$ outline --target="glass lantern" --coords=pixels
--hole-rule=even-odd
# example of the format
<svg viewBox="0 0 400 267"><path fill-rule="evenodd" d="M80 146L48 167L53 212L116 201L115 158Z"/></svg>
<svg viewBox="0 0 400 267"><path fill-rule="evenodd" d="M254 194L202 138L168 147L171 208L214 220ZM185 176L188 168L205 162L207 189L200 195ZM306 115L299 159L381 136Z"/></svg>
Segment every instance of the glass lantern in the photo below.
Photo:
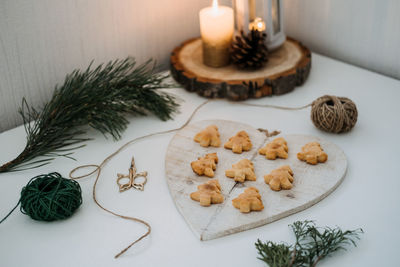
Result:
<svg viewBox="0 0 400 267"><path fill-rule="evenodd" d="M252 28L261 31L266 31L267 35L266 44L269 49L273 50L278 48L285 42L286 38L283 27L283 11L282 0L233 0L233 6L235 10L235 27L238 33L242 31L247 34Z"/></svg>

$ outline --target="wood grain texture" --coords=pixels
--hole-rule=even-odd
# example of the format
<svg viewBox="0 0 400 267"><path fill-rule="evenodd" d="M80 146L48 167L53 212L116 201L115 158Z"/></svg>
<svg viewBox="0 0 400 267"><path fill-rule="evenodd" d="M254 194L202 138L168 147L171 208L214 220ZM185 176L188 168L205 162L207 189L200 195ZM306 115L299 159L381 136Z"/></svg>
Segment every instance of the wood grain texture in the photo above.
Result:
<svg viewBox="0 0 400 267"><path fill-rule="evenodd" d="M311 67L311 52L299 42L293 39L288 38L281 48L274 51L269 54L269 60L265 67L258 70L247 71L238 69L232 65L217 68L209 67L203 64L202 43L201 38L186 40L181 46L175 48L171 54L171 72L173 76L186 90L197 92L199 95L211 98L227 98L231 100L244 100L250 98L259 98L264 96L279 95L292 91L297 86L302 85L307 78Z"/></svg>
<svg viewBox="0 0 400 267"><path fill-rule="evenodd" d="M201 8L210 5L211 0L184 1L180 0L150 0L146 1L130 0L109 1L105 0L37 0L33 1L19 0L2 0L0 4L0 132L18 125L22 122L17 112L24 95L32 105L39 107L49 98L55 85L62 82L66 74L77 68L85 68L91 60L95 60L95 64L117 58L123 58L129 55L134 56L141 62L151 57L155 58L167 68L170 54L174 47L186 39L200 34L199 29L198 13ZM351 1L341 0L293 0L283 1L285 9L285 32L303 43L313 51L400 79L400 37L398 33L400 1L358 0ZM230 5L232 0L220 0L221 4Z"/></svg>
<svg viewBox="0 0 400 267"><path fill-rule="evenodd" d="M343 151L333 143L312 136L300 135L282 135L288 141L289 153L288 159L267 160L264 155L258 155L258 149L272 140L249 125L236 122L219 120L194 122L175 134L168 147L165 163L166 177L171 195L175 202L177 208L195 234L201 240L208 240L260 226L282 218L310 207L321 200L334 191L344 178L347 167L347 160ZM209 180L208 177L195 175L190 166L190 162L207 153L217 152L219 159L214 178L219 180L225 200L222 204L216 204L209 207L203 207L197 202L190 199L190 193L196 191L197 186ZM231 203L232 199L238 196L245 188L253 186L259 189L265 207L263 211L243 214L233 207ZM294 181L292 190L273 191L265 183L263 177L275 168L289 164L294 173ZM252 160L255 167L256 181L247 181L243 184L235 183L232 179L225 177L225 170L230 169L231 165L244 158ZM297 159L296 155L304 144L317 140L328 155L328 160L325 164L310 165ZM210 124L218 125L222 144L219 148L210 147L206 148L202 147L193 141L193 136ZM223 149L223 143L240 130L244 130L248 133L253 144L253 148L248 152L240 154L234 154L231 150Z"/></svg>

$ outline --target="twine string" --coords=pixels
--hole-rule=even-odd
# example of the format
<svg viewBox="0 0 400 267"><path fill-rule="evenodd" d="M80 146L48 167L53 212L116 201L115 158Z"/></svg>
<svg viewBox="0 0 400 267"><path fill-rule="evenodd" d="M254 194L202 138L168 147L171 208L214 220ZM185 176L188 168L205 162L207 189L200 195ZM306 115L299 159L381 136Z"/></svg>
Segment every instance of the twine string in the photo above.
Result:
<svg viewBox="0 0 400 267"><path fill-rule="evenodd" d="M258 104L238 102L229 102L237 105L267 108L272 108L286 110L300 110L312 106L312 111L311 118L314 124L319 128L323 130L337 133L350 131L357 121L357 109L354 103L349 98L330 96L325 95L306 105L299 107L289 107L266 104L262 105ZM126 216L115 212L105 207L97 201L96 190L97 184L99 180L101 172L105 165L115 156L130 145L140 140L154 136L161 135L174 132L182 129L188 125L199 110L213 99L209 99L197 106L183 125L177 128L153 133L135 138L129 141L120 147L114 152L104 159L99 165L95 164L90 164L79 166L70 171L69 176L71 179L76 180L90 176L97 173L92 190L92 196L95 204L103 210L113 215L127 220L131 220L145 225L147 229L146 233L141 236L114 256L117 258L123 254L134 245L150 234L151 230L150 224L143 220L135 217ZM78 176L72 175L78 170L91 167L95 169L85 174ZM0 222L0 224L9 217L22 201L20 199L17 204ZM280 133L276 131L270 133L266 130L261 128L257 129L263 132L268 136L273 136ZM331 100L333 104L329 103Z"/></svg>
<svg viewBox="0 0 400 267"><path fill-rule="evenodd" d="M285 110L299 110L304 109L308 107L312 106L313 103L310 103L306 105L298 107L291 107L281 106L266 104L256 104L250 103L238 102L228 101L231 103L239 105L248 106L258 107L267 108L271 108Z"/></svg>
<svg viewBox="0 0 400 267"><path fill-rule="evenodd" d="M312 104L311 115L311 119L316 127L324 131L335 133L342 133L350 131L353 128L357 121L358 113L355 103L351 100L345 97L340 97L328 95L325 95L315 100Z"/></svg>
<svg viewBox="0 0 400 267"><path fill-rule="evenodd" d="M180 130L188 125L198 110L211 101L212 100L207 100L197 106L190 116L183 125L178 128L153 133L132 139L123 145L121 147L104 159L100 165L92 164L85 165L79 166L70 171L69 176L71 179L75 180L87 177L97 172L92 191L92 196L95 204L103 210L113 215L127 220L131 220L145 225L147 229L146 233L145 233L114 256L117 258L126 252L132 246L137 243L150 234L151 230L150 224L143 220L135 217L132 217L119 214L105 207L97 201L96 192L96 187L100 177L101 172L103 168L114 156L118 154L127 147L132 144L140 140L150 137L169 133L174 132ZM87 167L94 167L95 169L88 173L78 176L72 176L76 171Z"/></svg>
<svg viewBox="0 0 400 267"><path fill-rule="evenodd" d="M4 222L14 211L19 205L20 205L21 201L20 199L14 208L12 208L12 209L0 222L0 224Z"/></svg>
<svg viewBox="0 0 400 267"><path fill-rule="evenodd" d="M126 143L120 147L118 149L103 160L100 165L92 164L85 165L79 166L73 169L69 174L70 178L75 180L87 177L97 172L97 174L93 186L93 190L92 194L94 202L103 210L115 216L125 219L134 221L142 224L147 227L146 233L141 236L114 256L117 258L127 251L131 247L138 242L150 234L151 230L151 226L145 221L141 219L134 217L127 216L119 214L105 207L97 201L96 192L96 187L100 177L101 172L104 167L112 158L118 154L127 147L132 144L140 140L154 136L166 134L174 132L182 129L188 125L191 121L197 112L204 106L212 101L211 99L205 101L196 107L192 113L183 125L177 128L172 129L153 133L138 137L131 140ZM311 106L314 107L316 100L306 105L298 107L291 107L281 106L266 104L255 104L251 103L235 102L230 101L228 102L237 105L257 107L266 108L271 108L285 110L299 110L307 108ZM94 167L94 170L86 174L79 176L72 176L76 171L84 168L88 168L90 167ZM258 129L263 132L268 136L273 136L280 133L278 131L274 131L270 133L264 129Z"/></svg>
<svg viewBox="0 0 400 267"><path fill-rule="evenodd" d="M15 207L0 221L0 224L4 222L20 204L20 211L35 220L42 221L50 221L66 219L71 216L82 203L81 189L78 182L63 178L58 172L51 172L53 173L39 175L30 179L26 186L22 188L19 200Z"/></svg>

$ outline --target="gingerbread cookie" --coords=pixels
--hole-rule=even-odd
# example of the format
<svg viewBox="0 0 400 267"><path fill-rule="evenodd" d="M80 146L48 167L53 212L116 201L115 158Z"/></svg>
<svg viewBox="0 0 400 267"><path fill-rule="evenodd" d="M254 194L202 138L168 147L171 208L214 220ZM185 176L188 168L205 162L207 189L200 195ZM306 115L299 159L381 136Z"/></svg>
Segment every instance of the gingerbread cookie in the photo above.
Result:
<svg viewBox="0 0 400 267"><path fill-rule="evenodd" d="M246 159L242 159L237 163L232 165L232 169L226 170L225 172L226 176L230 178L234 178L235 181L239 182L243 182L246 180L254 181L256 180L256 176L254 172L254 166L252 162L250 160Z"/></svg>
<svg viewBox="0 0 400 267"><path fill-rule="evenodd" d="M221 193L221 187L218 181L219 180L210 180L205 183L198 186L198 191L191 193L190 196L192 200L199 201L201 206L209 206L212 204L218 204L223 202L224 201L224 197Z"/></svg>
<svg viewBox="0 0 400 267"><path fill-rule="evenodd" d="M260 149L259 150L259 154L264 155L265 155L267 159L271 160L275 160L277 157L280 158L284 159L288 158L288 149L286 140L282 137L278 137L273 140L273 141L269 143L264 147Z"/></svg>
<svg viewBox="0 0 400 267"><path fill-rule="evenodd" d="M207 154L203 157L199 157L198 160L191 162L191 166L193 171L197 174L200 175L204 175L210 177L214 177L214 170L216 170L216 165L218 162L218 158L216 153L210 153L208 154Z"/></svg>
<svg viewBox="0 0 400 267"><path fill-rule="evenodd" d="M328 156L323 150L318 142L310 142L303 146L301 150L302 151L297 154L298 159L302 161L306 161L309 165L310 164L314 165L318 163L323 163L327 161L328 157Z"/></svg>
<svg viewBox="0 0 400 267"><path fill-rule="evenodd" d="M243 150L244 151L248 151L252 148L252 144L248 135L247 132L243 131L240 131L234 136L228 139L230 140L224 144L224 147L228 149L232 149L233 152L241 154Z"/></svg>
<svg viewBox="0 0 400 267"><path fill-rule="evenodd" d="M293 172L290 167L290 166L286 165L285 166L281 166L280 168L274 170L269 174L264 176L265 183L269 185L271 189L275 191L279 191L282 189L287 190L291 189L293 185L292 184L294 180L293 176Z"/></svg>
<svg viewBox="0 0 400 267"><path fill-rule="evenodd" d="M233 199L232 202L233 206L238 209L243 213L247 213L251 211L259 211L263 210L264 207L258 189L254 187L249 187L244 190L244 193L240 194L237 198Z"/></svg>
<svg viewBox="0 0 400 267"><path fill-rule="evenodd" d="M196 142L200 143L201 146L206 147L211 146L215 147L219 147L221 143L220 139L220 135L218 131L218 127L215 125L209 125L203 130L195 135L194 140Z"/></svg>

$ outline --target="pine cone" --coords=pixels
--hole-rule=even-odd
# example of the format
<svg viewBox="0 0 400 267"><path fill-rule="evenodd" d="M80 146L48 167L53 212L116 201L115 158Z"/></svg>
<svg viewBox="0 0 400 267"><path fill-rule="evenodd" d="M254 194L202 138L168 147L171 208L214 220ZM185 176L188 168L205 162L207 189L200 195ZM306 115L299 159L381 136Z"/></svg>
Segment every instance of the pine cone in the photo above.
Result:
<svg viewBox="0 0 400 267"><path fill-rule="evenodd" d="M243 30L238 37L237 35L231 46L231 62L239 68L242 69L253 69L251 70L262 68L267 63L268 59L268 49L265 43L266 33L255 30L251 30L248 35L244 35Z"/></svg>

